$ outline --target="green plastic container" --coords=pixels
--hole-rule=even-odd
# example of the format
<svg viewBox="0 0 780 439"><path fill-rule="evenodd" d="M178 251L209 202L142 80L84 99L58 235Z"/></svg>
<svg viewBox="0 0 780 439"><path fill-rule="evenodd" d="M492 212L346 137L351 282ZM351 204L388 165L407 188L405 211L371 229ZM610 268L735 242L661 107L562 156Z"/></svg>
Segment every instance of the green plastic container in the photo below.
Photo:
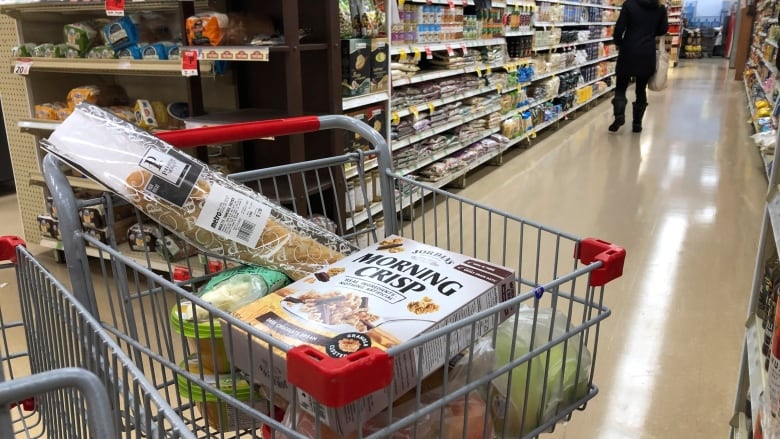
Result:
<svg viewBox="0 0 780 439"><path fill-rule="evenodd" d="M210 320L199 320L197 325L194 321L185 320L181 320L179 312L179 305L172 307L170 315L170 319L172 327L176 333L183 335L187 338L190 352L196 355L199 354L204 368L219 373L228 373L231 369L231 365L223 341L221 326L215 318L213 321L213 326ZM192 306L188 303L181 303L183 313L186 306Z"/></svg>

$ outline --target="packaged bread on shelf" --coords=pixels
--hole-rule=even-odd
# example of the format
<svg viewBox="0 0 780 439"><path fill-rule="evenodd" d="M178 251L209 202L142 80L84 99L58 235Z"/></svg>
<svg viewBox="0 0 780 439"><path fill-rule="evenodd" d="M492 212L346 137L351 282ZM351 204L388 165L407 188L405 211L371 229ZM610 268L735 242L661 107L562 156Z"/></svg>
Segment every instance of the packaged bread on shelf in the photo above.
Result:
<svg viewBox="0 0 780 439"><path fill-rule="evenodd" d="M44 148L98 182L104 185L144 212L148 216L204 253L225 257L237 261L282 271L294 280L315 272L357 250L353 244L272 202L261 195L210 170L206 165L137 127L122 120L106 110L89 104L81 104L44 143Z"/></svg>

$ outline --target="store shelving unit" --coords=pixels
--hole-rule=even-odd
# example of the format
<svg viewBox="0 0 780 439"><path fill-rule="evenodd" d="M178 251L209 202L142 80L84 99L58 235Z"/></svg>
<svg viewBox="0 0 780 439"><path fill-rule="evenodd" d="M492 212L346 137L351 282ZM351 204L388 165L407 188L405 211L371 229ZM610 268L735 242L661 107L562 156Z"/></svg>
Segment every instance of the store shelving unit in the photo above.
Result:
<svg viewBox="0 0 780 439"><path fill-rule="evenodd" d="M287 116L315 113L338 113L378 107L384 109L388 127L392 118L408 118L414 113L410 107L393 109L394 92L400 87L466 75L483 76L528 64L528 59L510 59L451 70L432 70L393 82L388 90L342 99L340 86L337 2L278 1L244 4L249 13L268 12L284 21L285 29L296 29L314 21L324 22L315 30L314 40L298 43L296 35L284 36L288 44L266 48L230 47L195 47L200 57L200 76L195 79L182 78L179 61L91 60L32 59L29 77L12 76L8 70L0 72L0 90L13 104L6 113L7 125L19 128L9 135L16 158L24 156L18 165L17 179L25 182L20 194L27 239L55 249L57 244L38 236L35 217L44 211L42 184L35 138L47 136L59 123L31 118L31 104L53 94L54 86L42 86L41 78L74 76L124 78L149 86L146 78L182 85L182 97L193 105L193 114L200 114L212 108L229 109L272 108ZM63 11L68 17L97 16L104 9L104 1L85 2L53 2L0 6L0 23L5 31L0 49L10 53L10 46L26 40L30 31L24 24L45 18L53 22L52 15ZM245 161L256 167L296 161L343 152L343 141L338 134L327 133L279 139L275 147L255 142L245 147ZM509 31L499 37L421 44L390 44L389 54L413 56L418 53L452 50L456 53L487 47L506 47L508 37L534 37L535 32L560 27L569 30L594 26L612 27L615 21L569 22L537 20L521 30ZM578 103L552 118L539 123L527 132L512 139L510 145L486 155L432 184L437 187L465 184L466 174L487 163L499 164L505 149L523 143L530 144L539 132L553 126L611 92L611 86L584 102ZM418 142L499 111L499 106L491 104L445 124L390 143L394 152ZM176 1L127 2L127 10L160 10L176 12L181 19L192 11L214 7L209 1ZM497 96L518 89L487 83L483 86L430 102L435 108L478 96ZM452 147L436 152L401 173L410 174L495 133L497 129L488 129ZM620 6L563 0L509 0L492 2L492 8L545 3L619 11ZM581 64L539 73L526 84L517 84L518 88L591 65L614 60L616 54L612 53ZM534 47L535 53L569 51L587 44L610 43L607 36L587 41ZM367 218L380 212L381 203L355 214L345 226L358 228ZM566 95L562 94L512 110L501 118L514 117ZM229 61L229 75L225 77L215 73L216 61ZM97 185L84 179L72 178L73 186L97 189ZM407 0L406 3L450 5L448 0ZM611 80L611 73L577 86L589 87L597 81ZM368 158L366 170L376 168L376 160ZM474 5L474 1L455 0L454 5ZM347 179L358 175L354 169L345 169ZM405 206L417 200L408 198L398 202ZM207 86L201 87L200 78L209 78ZM267 84L286 84L282 87L268 87ZM318 71L319 75L308 75L303 72ZM347 188L333 188L345 192ZM428 103L420 106L422 112Z"/></svg>
<svg viewBox="0 0 780 439"><path fill-rule="evenodd" d="M768 194L765 206L753 280L748 307L748 316L746 321L741 361L732 421L732 437L749 437L747 436L736 436L754 428L759 418L764 438L773 438L780 434L780 420L770 414L769 384L768 372L765 368L766 358L762 351L765 335L763 320L775 316L763 316L759 311L760 290L765 282L765 263L780 253L780 178L777 164L773 163L770 169ZM748 411L748 400L751 404Z"/></svg>
<svg viewBox="0 0 780 439"><path fill-rule="evenodd" d="M682 13L682 1L678 0L671 0L667 5L668 20L669 26L669 30L665 38L666 51L669 52L669 63L671 67L676 67L679 63L680 54L683 36Z"/></svg>

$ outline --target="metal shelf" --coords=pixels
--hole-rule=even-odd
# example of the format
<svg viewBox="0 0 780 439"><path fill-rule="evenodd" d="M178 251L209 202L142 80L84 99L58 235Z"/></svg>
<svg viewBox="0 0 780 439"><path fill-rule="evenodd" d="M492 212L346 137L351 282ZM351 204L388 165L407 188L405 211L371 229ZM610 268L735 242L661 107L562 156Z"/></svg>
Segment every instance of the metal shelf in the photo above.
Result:
<svg viewBox="0 0 780 439"><path fill-rule="evenodd" d="M419 73L411 77L394 80L392 82L392 87L397 87L417 83L438 79L459 75L467 73L472 73L476 71L477 66L471 66L467 67L449 70L435 70L427 71L423 73ZM497 62L492 64L481 66L481 71L488 67L492 69L500 68L504 66L503 62Z"/></svg>
<svg viewBox="0 0 780 439"><path fill-rule="evenodd" d="M604 57L589 61L585 63L564 68L557 71L552 72L541 75L533 78L532 82L536 81L557 75L577 68L586 66L594 64L616 58L617 54L609 55Z"/></svg>
<svg viewBox="0 0 780 439"><path fill-rule="evenodd" d="M556 4L569 5L589 7L593 7L597 8L615 10L619 10L622 8L619 6L608 5L598 4L592 4L574 1L560 0L537 0L540 2Z"/></svg>
<svg viewBox="0 0 780 439"><path fill-rule="evenodd" d="M388 92L384 91L385 92L380 92L363 95L360 96L343 98L342 104L342 108L344 111L386 101L390 98Z"/></svg>
<svg viewBox="0 0 780 439"><path fill-rule="evenodd" d="M562 43L554 45L549 46L533 47L532 50L536 51L551 50L563 48L568 48L577 46L602 42L610 41L614 40L612 36L607 38L603 38L591 40L580 42Z"/></svg>
<svg viewBox="0 0 780 439"><path fill-rule="evenodd" d="M49 0L35 1L23 0L15 2L6 2L0 6L0 13L14 16L19 14L52 12L60 14L77 13L81 13L87 11L105 11L105 0L100 0L75 2L61 1L53 1ZM194 0L180 0L176 1L166 0L128 0L125 5L125 10L130 12L143 10L146 11L158 11L177 10L180 2L191 2ZM197 0L195 3L196 8L205 8L209 5L207 0Z"/></svg>
<svg viewBox="0 0 780 439"><path fill-rule="evenodd" d="M448 47L454 50L458 50L464 46L468 48L496 45L506 45L506 40L502 37L500 38L470 40L461 40L439 43L423 43L401 44L391 48L390 55L399 55L403 49L407 54L415 52L415 48L422 53L428 48L432 51L442 51L447 50Z"/></svg>
<svg viewBox="0 0 780 439"><path fill-rule="evenodd" d="M43 137L46 137L59 126L63 122L58 121L35 119L22 119L17 122L17 126L19 127L21 132L28 133Z"/></svg>
<svg viewBox="0 0 780 439"><path fill-rule="evenodd" d="M611 26L616 24L616 22L585 22L577 23L555 22L538 22L534 23L534 27L563 27L586 26Z"/></svg>
<svg viewBox="0 0 780 439"><path fill-rule="evenodd" d="M121 59L99 59L79 58L75 59L61 58L12 58L11 66L17 61L32 61L30 72L40 71L76 73L113 74L120 75L163 76L182 76L181 69L181 62L177 60L143 60ZM201 61L200 66L201 75L207 75L213 72L212 63Z"/></svg>
<svg viewBox="0 0 780 439"><path fill-rule="evenodd" d="M435 162L449 156L470 146L475 143L488 137L500 131L499 127L494 129L487 129L476 135L461 142L457 145L438 152L421 161L417 162L414 168L403 169L396 171L402 175L407 175Z"/></svg>
<svg viewBox="0 0 780 439"><path fill-rule="evenodd" d="M505 37L509 38L512 37L529 36L533 36L535 32L532 30L526 30L524 31L505 31Z"/></svg>
<svg viewBox="0 0 780 439"><path fill-rule="evenodd" d="M428 129L420 133L412 135L400 140L391 141L391 150L394 151L408 146L412 144L457 127L495 112L500 111L500 105L495 104L480 111L475 112L454 122Z"/></svg>

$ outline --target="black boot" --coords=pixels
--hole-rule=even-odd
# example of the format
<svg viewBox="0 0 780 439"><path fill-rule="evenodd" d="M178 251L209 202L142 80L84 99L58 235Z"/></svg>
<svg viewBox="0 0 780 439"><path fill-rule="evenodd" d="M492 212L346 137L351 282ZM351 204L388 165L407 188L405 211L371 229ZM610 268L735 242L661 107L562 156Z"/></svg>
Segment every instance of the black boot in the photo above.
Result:
<svg viewBox="0 0 780 439"><path fill-rule="evenodd" d="M642 133L642 120L644 116L647 107L647 103L633 102L633 114L632 131L635 133Z"/></svg>
<svg viewBox="0 0 780 439"><path fill-rule="evenodd" d="M625 124L625 111L627 104L627 100L624 98L615 97L612 101L613 107L614 121L608 128L610 132L617 132L620 127Z"/></svg>

